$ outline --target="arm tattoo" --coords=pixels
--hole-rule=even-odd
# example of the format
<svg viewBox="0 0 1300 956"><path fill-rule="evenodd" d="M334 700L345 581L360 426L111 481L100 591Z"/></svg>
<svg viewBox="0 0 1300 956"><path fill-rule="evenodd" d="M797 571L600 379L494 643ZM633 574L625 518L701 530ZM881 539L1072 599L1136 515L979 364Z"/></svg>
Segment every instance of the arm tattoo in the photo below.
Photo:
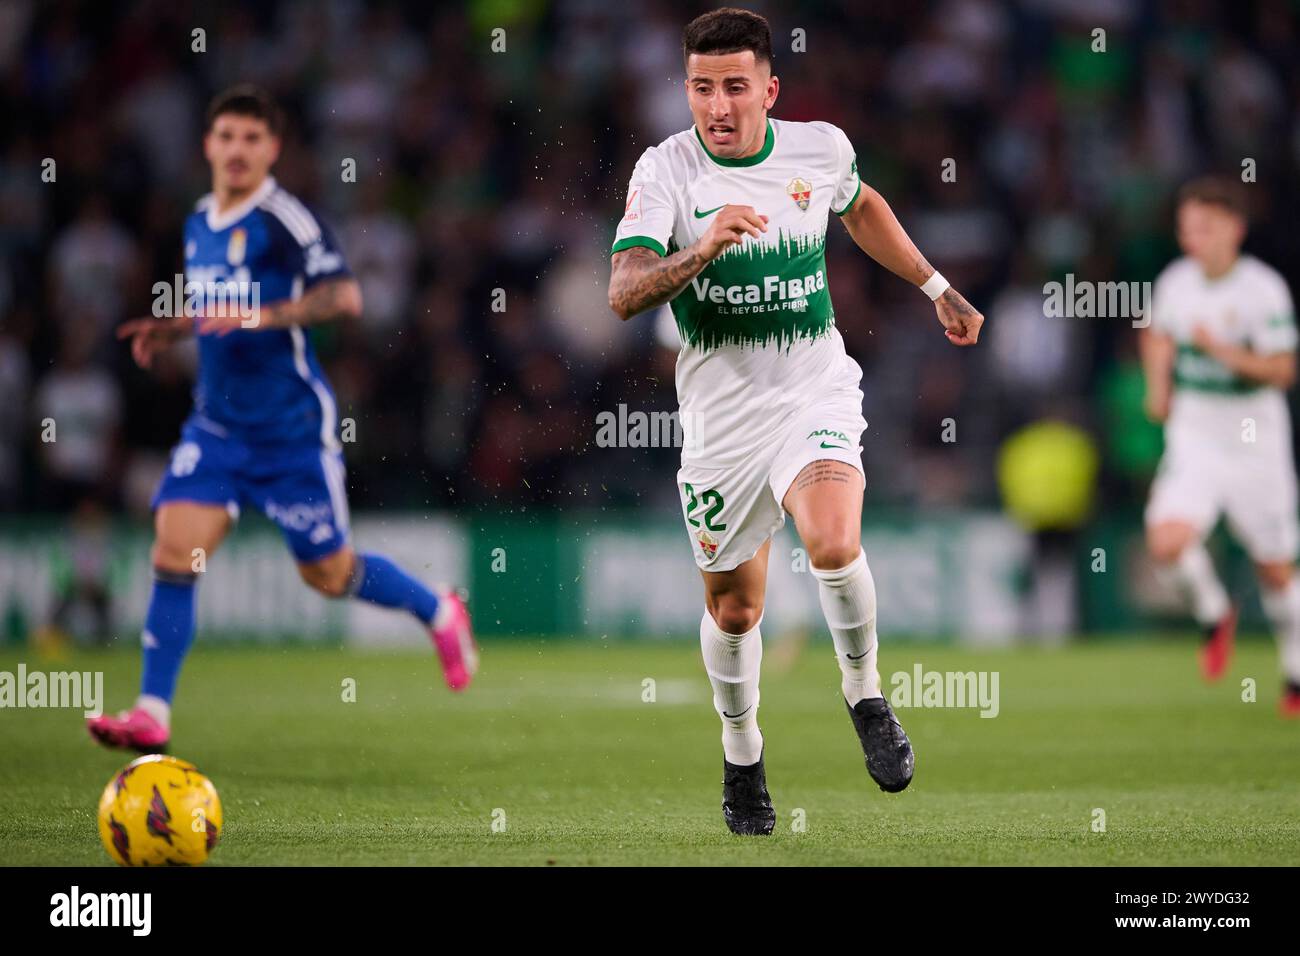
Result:
<svg viewBox="0 0 1300 956"><path fill-rule="evenodd" d="M936 270L928 262L925 257L918 254L914 264L916 272L920 278L919 282L924 283Z"/></svg>
<svg viewBox="0 0 1300 956"><path fill-rule="evenodd" d="M964 317L974 316L977 312L951 285L940 297L947 309L950 313Z"/></svg>
<svg viewBox="0 0 1300 956"><path fill-rule="evenodd" d="M348 278L341 278L321 282L305 293L299 300L280 303L273 314L273 325L278 327L303 326L329 322L349 314L349 309L344 300L346 292L350 292L356 280Z"/></svg>
<svg viewBox="0 0 1300 956"><path fill-rule="evenodd" d="M683 250L662 258L646 247L631 247L612 256L609 301L612 308L621 315L632 316L671 300L701 271L708 265L708 261L698 250L696 243Z"/></svg>

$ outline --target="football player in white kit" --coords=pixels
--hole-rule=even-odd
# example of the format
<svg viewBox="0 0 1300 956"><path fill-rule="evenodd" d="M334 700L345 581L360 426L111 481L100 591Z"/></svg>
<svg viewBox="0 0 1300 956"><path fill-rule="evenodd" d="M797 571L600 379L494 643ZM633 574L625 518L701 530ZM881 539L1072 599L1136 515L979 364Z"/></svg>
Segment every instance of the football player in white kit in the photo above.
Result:
<svg viewBox="0 0 1300 956"><path fill-rule="evenodd" d="M1150 325L1142 335L1147 413L1165 427L1165 449L1151 492L1145 518L1148 548L1164 573L1176 579L1190 599L1192 612L1205 633L1199 656L1204 677L1213 681L1226 671L1233 645L1237 611L1217 575L1203 541L1222 515L1251 558L1261 586L1262 604L1275 632L1284 686L1279 708L1283 716L1300 718L1300 588L1295 567L1300 535L1290 417L1284 392L1295 382L1297 337L1292 300L1285 281L1274 268L1239 250L1248 228L1243 185L1229 178L1205 177L1185 184L1177 200L1177 236L1184 256L1167 266L1154 284Z"/></svg>
<svg viewBox="0 0 1300 956"><path fill-rule="evenodd" d="M670 302L682 340L675 378L685 439L678 481L685 526L704 579L706 611L701 619L701 648L723 729L724 768L723 809L727 826L737 834L769 834L776 819L764 778L763 739L756 719L766 572L772 536L791 514L810 561L842 673L842 691L872 778L888 793L904 789L913 777L914 757L906 735L882 695L876 661L876 594L859 538L863 497L861 369L845 352L831 305L823 254L828 216L834 212L867 255L928 293L951 344L974 345L984 318L924 260L879 194L859 181L853 148L842 131L824 122L801 123L769 119L780 86L772 71L771 33L765 18L728 7L695 19L684 31L685 86L694 126L645 151L633 172L611 255L610 307L623 319Z"/></svg>

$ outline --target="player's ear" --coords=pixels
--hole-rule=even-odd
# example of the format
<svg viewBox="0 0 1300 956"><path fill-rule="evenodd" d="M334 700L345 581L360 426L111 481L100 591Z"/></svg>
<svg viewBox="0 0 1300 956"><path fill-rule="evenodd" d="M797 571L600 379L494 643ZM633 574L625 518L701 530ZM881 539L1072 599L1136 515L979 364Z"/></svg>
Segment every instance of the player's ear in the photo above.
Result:
<svg viewBox="0 0 1300 956"><path fill-rule="evenodd" d="M764 101L764 110L769 111L773 108L779 93L779 78L773 74L769 79Z"/></svg>
<svg viewBox="0 0 1300 956"><path fill-rule="evenodd" d="M210 163L213 162L213 158L211 146L212 140L212 130L210 129L204 133L203 142L203 150L205 159Z"/></svg>
<svg viewBox="0 0 1300 956"><path fill-rule="evenodd" d="M277 162L280 155L282 142L281 137L273 135L271 138L271 165L273 165Z"/></svg>

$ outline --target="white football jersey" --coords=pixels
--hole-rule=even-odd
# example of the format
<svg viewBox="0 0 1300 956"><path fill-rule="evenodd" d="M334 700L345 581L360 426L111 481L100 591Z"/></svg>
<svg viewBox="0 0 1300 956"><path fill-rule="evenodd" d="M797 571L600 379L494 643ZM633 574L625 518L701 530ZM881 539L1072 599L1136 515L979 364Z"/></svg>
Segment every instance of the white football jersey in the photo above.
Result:
<svg viewBox="0 0 1300 956"><path fill-rule="evenodd" d="M769 120L764 146L756 155L740 159L717 158L708 151L694 126L645 151L634 170L611 252L644 245L663 256L685 248L703 236L724 205L747 205L770 218L761 240L749 236L713 261L670 303L683 344L677 361L676 384L686 442L682 462L736 463L758 442L775 434L816 397L837 389L857 387L862 371L846 353L833 319L824 252L829 213L843 214L854 204L861 189L854 152L844 132L829 123Z"/></svg>
<svg viewBox="0 0 1300 956"><path fill-rule="evenodd" d="M1194 441L1210 450L1226 451L1236 457L1255 454L1290 455L1290 421L1284 396L1279 389L1243 378L1201 350L1193 343L1193 330L1200 324L1219 340L1266 355L1296 350L1297 340L1294 311L1287 284L1277 271L1251 255L1241 255L1230 271L1217 279L1208 278L1196 261L1183 256L1165 268L1155 282L1151 303L1152 329L1172 336L1177 348L1174 370L1175 397L1166 429L1167 440ZM1243 442L1243 435L1255 437Z"/></svg>

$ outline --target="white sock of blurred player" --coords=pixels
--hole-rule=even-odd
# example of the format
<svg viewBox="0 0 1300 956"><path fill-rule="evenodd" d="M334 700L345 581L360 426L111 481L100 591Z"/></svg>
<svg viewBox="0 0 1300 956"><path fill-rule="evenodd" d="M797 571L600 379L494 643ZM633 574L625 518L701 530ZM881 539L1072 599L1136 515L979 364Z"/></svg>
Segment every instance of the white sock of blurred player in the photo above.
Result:
<svg viewBox="0 0 1300 956"><path fill-rule="evenodd" d="M1273 627L1278 647L1280 667L1284 677L1288 682L1300 684L1300 579L1293 575L1286 586L1279 588L1261 587L1261 603Z"/></svg>
<svg viewBox="0 0 1300 956"><path fill-rule="evenodd" d="M841 569L825 570L812 567L811 572L817 580L820 600L832 637L842 675L842 691L850 707L864 699L881 697L880 680L877 669L876 594L873 579L864 554L860 549L858 558Z"/></svg>
<svg viewBox="0 0 1300 956"><path fill-rule="evenodd" d="M1196 541L1184 548L1178 559L1168 570L1191 599L1193 617L1203 627L1213 626L1226 615L1230 607L1229 597L1218 577L1211 558L1203 543Z"/></svg>
<svg viewBox="0 0 1300 956"><path fill-rule="evenodd" d="M759 682L762 654L761 638L758 624L744 634L734 635L721 630L707 610L701 620L701 647L705 668L713 688L713 702L723 724L722 741L726 761L739 766L751 766L762 756L763 740L756 718L759 701Z"/></svg>

